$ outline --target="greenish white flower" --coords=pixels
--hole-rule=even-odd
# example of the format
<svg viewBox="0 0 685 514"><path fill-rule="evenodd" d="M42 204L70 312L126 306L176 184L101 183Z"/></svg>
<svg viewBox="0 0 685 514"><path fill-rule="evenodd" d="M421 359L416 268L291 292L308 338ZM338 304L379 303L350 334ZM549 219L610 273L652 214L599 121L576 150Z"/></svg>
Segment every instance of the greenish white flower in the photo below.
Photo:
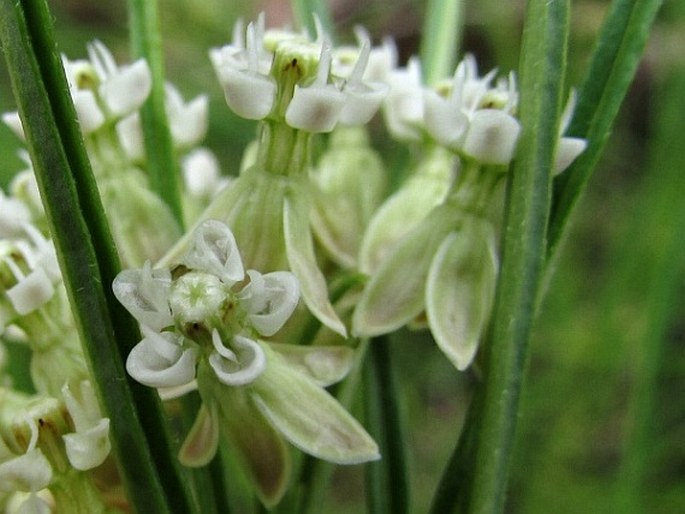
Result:
<svg viewBox="0 0 685 514"><path fill-rule="evenodd" d="M299 300L298 282L291 272L278 271L262 274L255 270L245 270L234 236L227 226L215 220L205 220L195 229L189 249L179 260L173 271L154 269L148 264L141 269L122 271L112 285L118 299L141 324L144 338L129 354L126 365L129 375L143 384L158 388L167 396L198 388L203 404L179 454L180 461L189 466L203 466L215 456L221 432L238 454L247 474L252 478L260 498L268 505L276 503L282 495L290 475L290 458L282 438L312 455L338 463L355 463L377 458L377 447L359 424L322 388L342 378L351 364L352 352L349 348L298 347L264 340L278 332L293 312Z"/></svg>

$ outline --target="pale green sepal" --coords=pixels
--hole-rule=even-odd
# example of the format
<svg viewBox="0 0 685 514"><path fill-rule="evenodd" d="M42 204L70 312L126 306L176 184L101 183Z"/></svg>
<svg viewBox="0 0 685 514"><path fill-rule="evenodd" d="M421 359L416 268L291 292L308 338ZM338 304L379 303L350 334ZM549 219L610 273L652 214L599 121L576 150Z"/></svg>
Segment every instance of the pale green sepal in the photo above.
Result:
<svg viewBox="0 0 685 514"><path fill-rule="evenodd" d="M344 346L306 346L278 343L272 343L268 346L286 360L289 366L306 375L320 387L327 387L340 381L348 374L354 361L354 350Z"/></svg>
<svg viewBox="0 0 685 514"><path fill-rule="evenodd" d="M359 253L359 267L362 272L372 274L406 233L419 223L438 205L442 202L450 187L454 165L454 157L442 148L436 149L420 164L415 173L402 187L385 201L370 221L362 240Z"/></svg>
<svg viewBox="0 0 685 514"><path fill-rule="evenodd" d="M353 333L358 336L371 337L394 331L409 322L425 309L425 286L431 262L435 253L447 234L457 228L458 218L448 206L443 205L435 209L418 225L413 228L394 248L391 254L382 262L365 287L352 319Z"/></svg>
<svg viewBox="0 0 685 514"><path fill-rule="evenodd" d="M250 390L250 395L259 409L290 443L303 451L315 457L338 464L355 464L380 459L377 445L360 424L328 393L312 381L309 377L290 368L288 364L267 348L269 363L265 372Z"/></svg>
<svg viewBox="0 0 685 514"><path fill-rule="evenodd" d="M200 467L209 463L216 454L219 442L219 421L216 410L216 406L211 401L208 409L207 404L208 402L204 402L201 407L190 431L187 435L179 452L179 459L182 464L189 467Z"/></svg>
<svg viewBox="0 0 685 514"><path fill-rule="evenodd" d="M464 232L452 232L442 243L431 264L426 287L426 309L429 325L434 338L439 347L457 369L464 370L471 364L490 315L494 297L498 265L495 249L495 239L493 230L483 222L479 222L478 227Z"/></svg>
<svg viewBox="0 0 685 514"><path fill-rule="evenodd" d="M285 198L283 210L285 243L287 256L290 268L299 281L303 299L307 306L318 319L329 328L347 338L346 328L335 312L329 300L326 281L316 261L311 233L309 226L309 205L298 196L291 195Z"/></svg>

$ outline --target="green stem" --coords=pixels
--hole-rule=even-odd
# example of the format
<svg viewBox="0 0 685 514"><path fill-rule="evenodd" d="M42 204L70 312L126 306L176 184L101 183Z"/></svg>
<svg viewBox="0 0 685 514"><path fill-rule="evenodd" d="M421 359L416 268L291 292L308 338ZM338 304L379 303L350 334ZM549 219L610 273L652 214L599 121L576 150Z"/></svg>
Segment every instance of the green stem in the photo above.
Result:
<svg viewBox="0 0 685 514"><path fill-rule="evenodd" d="M139 338L134 322L116 300L108 287L119 269L119 263L77 124L76 117L52 31L52 17L44 0L0 0L0 36L35 172L73 313L84 351L93 372L102 407L110 418L110 434L130 500L138 512L193 512L182 482L170 457L164 426L164 416L156 392L127 380L123 365L124 357Z"/></svg>
<svg viewBox="0 0 685 514"><path fill-rule="evenodd" d="M403 423L398 403L400 396L393 374L392 358L387 337L381 336L372 340L370 344L370 357L365 368L365 402L366 420L369 432L378 443L382 457L380 461L367 464L367 503L370 514L379 514L383 513L402 514L410 512L409 493L406 459L406 449Z"/></svg>
<svg viewBox="0 0 685 514"><path fill-rule="evenodd" d="M150 95L140 111L147 158L147 169L152 190L165 201L179 225L183 227L183 217L179 179L179 167L175 154L165 106L164 68L157 0L128 0L131 45L135 56L145 58L151 71L152 85Z"/></svg>
<svg viewBox="0 0 685 514"><path fill-rule="evenodd" d="M519 399L527 357L527 348L538 297L545 252L545 229L548 217L551 194L550 179L560 114L568 28L569 2L562 0L529 0L527 4L520 71L521 81L520 116L522 131L514 166L509 175L501 270L489 341L484 350L484 382L477 391L461 438L436 494L432 512L441 513L453 510L458 501L458 512L479 513L494 513L503 511L518 412Z"/></svg>
<svg viewBox="0 0 685 514"><path fill-rule="evenodd" d="M454 71L460 48L463 29L463 0L428 0L422 35L421 60L424 83L428 85L434 85L437 81L449 77Z"/></svg>

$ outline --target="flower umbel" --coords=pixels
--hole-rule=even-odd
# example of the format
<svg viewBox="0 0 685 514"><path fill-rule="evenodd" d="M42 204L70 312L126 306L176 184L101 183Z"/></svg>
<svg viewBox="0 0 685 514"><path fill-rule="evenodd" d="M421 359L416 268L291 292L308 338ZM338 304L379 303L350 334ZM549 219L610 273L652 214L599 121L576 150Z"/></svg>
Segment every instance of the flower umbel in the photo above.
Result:
<svg viewBox="0 0 685 514"><path fill-rule="evenodd" d="M190 466L202 466L213 458L217 450L221 431L240 456L248 476L252 477L260 498L268 505L276 503L282 495L290 473L290 459L282 437L313 456L338 463L358 463L378 458L377 446L363 429L323 388L343 378L351 365L352 351L348 348L296 346L264 340L275 335L292 314L299 300L299 283L291 272L279 271L263 274L255 270L245 270L233 234L227 226L215 220L206 220L195 229L189 249L173 269L152 269L148 262L143 268L123 271L114 281L113 290L118 299L141 324L144 338L130 353L126 365L128 373L140 383L160 389L164 397L169 398L197 388L204 403L180 451L180 462Z"/></svg>

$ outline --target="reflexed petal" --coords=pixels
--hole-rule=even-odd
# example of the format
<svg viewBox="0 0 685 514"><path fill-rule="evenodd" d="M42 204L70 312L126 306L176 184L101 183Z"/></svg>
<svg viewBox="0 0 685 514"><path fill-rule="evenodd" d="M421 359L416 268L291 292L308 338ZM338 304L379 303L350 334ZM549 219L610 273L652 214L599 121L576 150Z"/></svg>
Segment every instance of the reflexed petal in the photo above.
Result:
<svg viewBox="0 0 685 514"><path fill-rule="evenodd" d="M179 459L182 464L189 467L200 467L209 463L215 456L218 448L220 431L219 430L219 421L215 407L208 408L204 402L199 411L191 429L184 441L179 453Z"/></svg>
<svg viewBox="0 0 685 514"><path fill-rule="evenodd" d="M269 355L269 367L249 391L258 408L286 439L303 451L315 457L339 464L355 464L379 459L378 446L358 422L329 394L306 376L288 368L287 364L276 359Z"/></svg>
<svg viewBox="0 0 685 514"><path fill-rule="evenodd" d="M372 274L405 234L424 219L435 207L441 203L449 189L452 179L454 164L454 158L447 150L438 149L435 157L421 164L421 169L403 185L401 189L388 198L376 212L369 223L361 243L359 255L359 267L364 273Z"/></svg>
<svg viewBox="0 0 685 514"><path fill-rule="evenodd" d="M319 86L315 84L306 87L296 86L294 93L285 115L286 121L291 127L313 133L324 133L332 131L338 121L341 112L345 104L346 95L333 85L327 84Z"/></svg>
<svg viewBox="0 0 685 514"><path fill-rule="evenodd" d="M240 281L244 278L244 270L240 254L233 234L228 226L218 220L205 220L194 230L191 246L184 258L184 262L189 268L208 272L218 276L226 283L231 284Z"/></svg>
<svg viewBox="0 0 685 514"><path fill-rule="evenodd" d="M463 153L475 159L484 164L505 165L509 163L513 157L520 130L520 124L514 117L502 111L491 109L481 109L474 113L463 144Z"/></svg>
<svg viewBox="0 0 685 514"><path fill-rule="evenodd" d="M335 312L328 298L326 281L316 261L309 223L309 205L300 198L290 197L285 199L284 206L284 232L287 256L290 268L299 281L303 299L310 310L327 327L345 337L347 333L344 325Z"/></svg>
<svg viewBox="0 0 685 514"><path fill-rule="evenodd" d="M18 314L23 315L27 314L39 308L51 299L54 294L55 290L51 280L42 268L36 268L14 286L7 290L5 294Z"/></svg>
<svg viewBox="0 0 685 514"><path fill-rule="evenodd" d="M472 361L489 318L494 298L498 265L495 250L495 237L492 228L481 222L477 228L461 232L453 232L443 241L433 260L428 277L426 291L426 308L430 329L439 347L456 367L460 370L466 369Z"/></svg>
<svg viewBox="0 0 685 514"><path fill-rule="evenodd" d="M25 137L21 120L17 111L11 112L6 112L2 114L2 120L11 130L14 134L22 140L25 140Z"/></svg>
<svg viewBox="0 0 685 514"><path fill-rule="evenodd" d="M572 137L561 137L558 143L553 171L555 175L562 172L587 148L587 141L584 139Z"/></svg>
<svg viewBox="0 0 685 514"><path fill-rule="evenodd" d="M105 123L105 117L97 103L95 96L91 90L75 90L72 90L72 96L75 108L81 129L84 134L88 134L100 128Z"/></svg>
<svg viewBox="0 0 685 514"><path fill-rule="evenodd" d="M250 400L249 389L226 387L213 380L213 386L200 383L200 392L203 397L212 397L219 407L220 427L222 434L227 442L229 451L255 486L258 496L267 507L273 506L281 499L290 480L292 468L289 451L282 438ZM207 391L207 386L213 389Z"/></svg>
<svg viewBox="0 0 685 514"><path fill-rule="evenodd" d="M343 107L339 114L339 123L351 126L367 124L378 110L383 101L387 96L390 89L388 85L381 83L362 83L354 86L349 86L344 89L346 99Z"/></svg>
<svg viewBox="0 0 685 514"><path fill-rule="evenodd" d="M171 110L169 118L171 132L176 145L185 146L190 146L196 144L205 136L208 126L208 115L209 101L207 95L201 95L187 104L181 105L176 110Z"/></svg>
<svg viewBox="0 0 685 514"><path fill-rule="evenodd" d="M261 375L265 368L266 361L263 349L257 342L242 336L234 336L233 343L237 349L236 353L222 346L216 329L213 333L213 339L215 350L209 357L209 364L214 371L219 381L228 386L243 386L251 383Z"/></svg>
<svg viewBox="0 0 685 514"><path fill-rule="evenodd" d="M148 330L145 338L132 349L126 361L126 369L130 376L140 383L151 387L162 388L180 386L187 384L195 378L195 367L197 359L195 351L191 348L183 350L180 345L181 337L168 332L158 334Z"/></svg>
<svg viewBox="0 0 685 514"><path fill-rule="evenodd" d="M426 129L429 133L439 144L452 149L457 149L460 147L469 125L469 121L467 116L462 110L460 105L455 102L450 101L442 97L433 90L426 89L424 92L424 121Z"/></svg>
<svg viewBox="0 0 685 514"><path fill-rule="evenodd" d="M99 91L101 97L107 106L111 114L115 116L120 116L125 115L139 108L146 99L150 92L152 82L150 70L145 60L141 59L128 66L120 67L117 72L110 77L100 86Z"/></svg>
<svg viewBox="0 0 685 514"><path fill-rule="evenodd" d="M116 131L122 146L127 155L134 161L143 159L145 156L145 151L144 140L139 112L134 112L120 121L116 126Z"/></svg>
<svg viewBox="0 0 685 514"><path fill-rule="evenodd" d="M418 225L413 228L394 248L392 252L380 265L367 284L353 315L353 332L360 336L374 336L390 332L399 328L420 314L425 309L425 286L431 261L440 244L446 235L457 227L458 219L448 206L444 205L435 209Z"/></svg>
<svg viewBox="0 0 685 514"><path fill-rule="evenodd" d="M205 196L209 197L215 195L221 186L220 166L216 156L209 150L205 148L198 148L189 153L183 158L182 165L182 171L184 184L188 192L194 196Z"/></svg>
<svg viewBox="0 0 685 514"><path fill-rule="evenodd" d="M251 282L240 292L240 297L245 301L249 319L254 328L263 336L272 336L281 328L290 317L298 304L300 298L298 281L292 273L283 271L269 273L262 275L253 270L248 270Z"/></svg>
<svg viewBox="0 0 685 514"><path fill-rule="evenodd" d="M109 438L109 418L102 418L99 422L86 431L67 434L63 436L68 459L72 466L79 470L86 470L94 468L102 464L111 451L111 444Z"/></svg>
<svg viewBox="0 0 685 514"><path fill-rule="evenodd" d="M158 269L152 270L148 261L142 269L129 269L121 271L114 280L112 286L114 294L118 300L138 321L154 330L159 330L173 324L170 308L168 303L171 280L167 269Z"/></svg>
<svg viewBox="0 0 685 514"><path fill-rule="evenodd" d="M22 455L0 463L0 491L8 492L21 491L27 492L32 491L37 491L48 486L52 479L52 469L50 464L40 449L33 449Z"/></svg>
<svg viewBox="0 0 685 514"><path fill-rule="evenodd" d="M247 119L260 120L267 116L273 107L276 97L277 86L273 78L258 73L245 70L240 70L228 67L224 67L221 71L221 77L224 88L225 99L228 105L237 115Z"/></svg>
<svg viewBox="0 0 685 514"><path fill-rule="evenodd" d="M269 344L269 348L283 358L288 366L307 376L316 384L321 387L327 387L340 381L347 375L353 364L355 351L345 346L306 346L278 343Z"/></svg>

